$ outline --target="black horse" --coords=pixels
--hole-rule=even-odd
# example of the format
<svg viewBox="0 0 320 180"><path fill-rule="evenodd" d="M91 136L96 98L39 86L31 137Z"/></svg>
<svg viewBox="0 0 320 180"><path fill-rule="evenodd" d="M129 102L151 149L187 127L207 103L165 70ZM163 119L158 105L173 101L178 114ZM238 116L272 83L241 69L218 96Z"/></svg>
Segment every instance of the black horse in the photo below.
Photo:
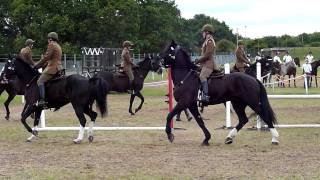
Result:
<svg viewBox="0 0 320 180"><path fill-rule="evenodd" d="M209 84L209 92L210 100L209 105L224 103L230 100L239 119L239 123L234 129L230 131L225 141L226 145L232 143L234 138L239 130L248 122L248 119L245 112L245 108L248 106L258 114L269 127L272 135L272 144L278 144L278 133L273 124L276 123L276 117L269 103L266 91L262 83L256 79L244 73L236 73L227 74L220 78L209 78L208 82ZM200 84L198 75L196 71L197 67L192 63L189 55L173 41L168 46L161 55L164 60L164 66L171 67L172 73L172 77L175 88L174 89L174 95L177 101L176 105L167 117L166 130L167 136L170 142L173 142L174 136L171 131L170 124L171 119L179 112L187 107L195 118L195 119L205 135L205 139L203 141L202 145L209 145L209 141L211 137L210 133L207 129L201 117L197 108L197 101L199 88Z"/></svg>
<svg viewBox="0 0 320 180"><path fill-rule="evenodd" d="M317 70L320 65L320 60L317 60L311 63L312 70L311 75L314 76L315 80L316 87L318 87L317 80ZM312 78L311 76L310 85L312 84Z"/></svg>
<svg viewBox="0 0 320 180"><path fill-rule="evenodd" d="M138 67L133 69L134 79L134 93L132 93L130 99L129 112L132 116L136 113L141 109L144 102L144 98L140 91L142 90L144 81L150 70L151 71L161 73L162 71L161 65L159 60L157 60L150 56L146 56L142 61L138 62L137 66ZM120 72L113 73L113 72L100 71L95 74L95 77L98 77L103 79L108 82L110 86L110 90L113 91L122 93L127 91L129 88L129 80L128 78L124 73ZM141 101L139 106L136 108L134 114L132 111L132 105L136 96L140 98Z"/></svg>
<svg viewBox="0 0 320 180"><path fill-rule="evenodd" d="M4 104L6 110L6 114L5 119L9 121L10 115L9 105L16 95L24 95L26 84L20 81L17 77L14 72L14 69L11 57L9 57L6 62L1 72L0 79L0 95L5 91L7 92L8 96Z"/></svg>
<svg viewBox="0 0 320 180"><path fill-rule="evenodd" d="M79 120L80 124L79 137L73 141L76 143L80 143L83 139L86 122L85 113L89 116L91 120L89 131L89 142L93 140L92 130L97 114L90 108L95 100L99 111L103 117L107 112L106 95L108 90L108 86L106 82L99 78L87 78L76 74L65 77L60 77L46 83L47 105L48 108L53 108L56 110L69 103L71 103ZM36 105L39 98L39 94L37 84L36 82L40 75L38 71L33 69L20 58L18 57L13 60L13 67L18 79L27 85L25 92L26 103L21 114L21 121L28 132L32 133L31 137L28 138L28 141L32 141L38 135L37 128L39 122L41 113L43 108ZM26 122L26 118L33 113L35 113L34 127L32 130Z"/></svg>

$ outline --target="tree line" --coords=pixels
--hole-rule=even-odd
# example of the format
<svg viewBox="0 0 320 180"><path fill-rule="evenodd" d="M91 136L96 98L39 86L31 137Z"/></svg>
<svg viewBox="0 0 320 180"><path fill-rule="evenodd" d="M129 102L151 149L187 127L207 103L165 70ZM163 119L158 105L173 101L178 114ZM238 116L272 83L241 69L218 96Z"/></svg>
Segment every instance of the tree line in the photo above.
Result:
<svg viewBox="0 0 320 180"><path fill-rule="evenodd" d="M59 34L59 40L64 53L81 53L81 47L121 47L123 40L131 40L135 44L134 48L136 53L159 52L164 48L171 39L175 39L186 49L190 52L199 52L203 41L201 37L201 28L204 24L208 23L213 25L215 29L214 35L217 46L217 51L224 52L234 52L236 45L236 35L232 33L232 29L224 22L208 16L204 14L199 14L190 19L186 19L182 17L179 9L173 0L40 0L1 0L0 9L0 26L1 30L0 39L0 54L9 53L17 53L24 45L25 40L30 38L35 40L34 53L42 53L46 48L47 43L46 39L49 32L54 31ZM244 39L247 43L248 49L255 49L264 47L287 46L320 46L320 33L304 34L295 37L288 36L274 37L266 37L259 39Z"/></svg>
<svg viewBox="0 0 320 180"><path fill-rule="evenodd" d="M263 48L282 47L320 47L320 32L316 32L309 34L305 33L299 34L301 35L295 36L283 35L279 37L275 36L267 36L262 38L252 39L244 39L245 43L246 41L247 49L252 52L254 52L253 53L258 51Z"/></svg>

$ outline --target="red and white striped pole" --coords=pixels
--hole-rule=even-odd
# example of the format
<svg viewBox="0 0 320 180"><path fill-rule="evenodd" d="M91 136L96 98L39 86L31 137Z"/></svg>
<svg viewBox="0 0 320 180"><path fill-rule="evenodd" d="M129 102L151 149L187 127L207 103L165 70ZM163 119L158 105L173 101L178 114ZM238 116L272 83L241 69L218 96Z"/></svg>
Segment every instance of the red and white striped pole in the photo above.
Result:
<svg viewBox="0 0 320 180"><path fill-rule="evenodd" d="M169 108L169 112L171 112L173 108L173 88L171 74L171 69L169 66L168 71L168 90L169 94L168 92ZM173 129L173 119L171 119L170 128Z"/></svg>

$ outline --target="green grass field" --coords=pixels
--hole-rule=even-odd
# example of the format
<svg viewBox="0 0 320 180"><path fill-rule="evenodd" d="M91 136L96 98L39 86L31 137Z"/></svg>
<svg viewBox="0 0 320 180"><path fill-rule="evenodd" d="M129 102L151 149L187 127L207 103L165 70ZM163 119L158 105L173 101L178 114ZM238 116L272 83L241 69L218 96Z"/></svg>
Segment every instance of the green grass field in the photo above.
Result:
<svg viewBox="0 0 320 180"><path fill-rule="evenodd" d="M291 56L294 57L299 57L301 61L301 65L304 61L304 58L309 51L311 51L312 52L315 59L313 60L320 60L320 47L297 47L290 50L290 52Z"/></svg>

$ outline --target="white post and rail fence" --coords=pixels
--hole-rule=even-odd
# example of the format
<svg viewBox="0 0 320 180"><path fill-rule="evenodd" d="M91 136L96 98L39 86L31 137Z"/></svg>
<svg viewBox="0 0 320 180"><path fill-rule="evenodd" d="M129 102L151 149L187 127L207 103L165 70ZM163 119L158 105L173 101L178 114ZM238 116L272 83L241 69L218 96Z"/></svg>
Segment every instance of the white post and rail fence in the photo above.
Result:
<svg viewBox="0 0 320 180"><path fill-rule="evenodd" d="M171 73L168 69L168 81L161 81L157 82L145 83L145 87L154 87L168 84L169 100L169 111L173 110L172 109L172 86ZM79 127L46 127L45 112L44 110L41 115L40 126L39 131L56 131L75 130L79 130ZM315 95L268 95L268 99L293 99L291 100L298 99L320 99L320 93ZM94 127L93 130L164 130L166 127ZM279 124L274 127L287 128L319 128L320 124ZM226 128L232 128L231 115L231 104L229 100L226 104L226 117L225 124ZM257 79L261 80L261 64L257 62ZM230 74L230 66L228 63L224 65L225 74ZM257 127L259 130L262 126L258 117L257 123ZM173 130L173 122L171 119L171 127ZM24 102L24 96L21 100ZM308 88L307 84L305 87ZM85 128L88 129L88 127Z"/></svg>

